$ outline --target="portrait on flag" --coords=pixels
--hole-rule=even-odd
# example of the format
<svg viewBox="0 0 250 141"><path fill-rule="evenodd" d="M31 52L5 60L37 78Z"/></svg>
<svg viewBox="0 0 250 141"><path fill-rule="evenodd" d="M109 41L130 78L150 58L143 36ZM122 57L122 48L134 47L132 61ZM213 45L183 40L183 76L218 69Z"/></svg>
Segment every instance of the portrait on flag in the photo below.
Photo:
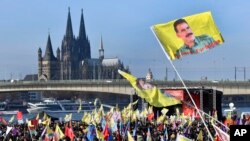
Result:
<svg viewBox="0 0 250 141"><path fill-rule="evenodd" d="M192 54L196 54L205 52L214 47L224 42L223 38L221 34L216 26L211 14L211 12L205 12L203 13L197 14L185 17L161 24L157 24L152 27L152 29L159 41L162 46L167 53L171 60L179 59L180 58L184 56Z"/></svg>
<svg viewBox="0 0 250 141"><path fill-rule="evenodd" d="M146 82L142 79L138 79L136 80L137 82L138 89L139 88L143 90L152 89L154 86L151 84Z"/></svg>

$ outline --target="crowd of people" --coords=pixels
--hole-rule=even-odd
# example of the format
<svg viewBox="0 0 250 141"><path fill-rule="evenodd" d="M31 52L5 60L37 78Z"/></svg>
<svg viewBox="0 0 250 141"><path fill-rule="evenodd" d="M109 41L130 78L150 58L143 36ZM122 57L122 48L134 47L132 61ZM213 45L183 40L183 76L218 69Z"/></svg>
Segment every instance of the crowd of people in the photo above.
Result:
<svg viewBox="0 0 250 141"><path fill-rule="evenodd" d="M101 140L114 141L164 141L178 141L182 140L209 141L211 140L203 122L198 118L191 115L187 116L178 113L172 116L166 116L166 112L162 112L162 115L157 115L149 109L143 111L131 110L128 107L121 111L117 110L113 110L106 113L99 109L95 110L91 113L84 113L83 117L81 121L72 121L70 115L66 115L65 120L66 121L52 120L52 117L45 113L42 118L37 117L32 119L30 119L23 123L21 123L17 120L9 123L6 121L0 125L0 140L13 141L36 141L40 140L51 141L97 141ZM212 118L205 117L205 122L214 141L224 140L219 137L217 132L212 125L215 125L225 132L229 132L227 126L219 124ZM1 118L1 122L5 119Z"/></svg>

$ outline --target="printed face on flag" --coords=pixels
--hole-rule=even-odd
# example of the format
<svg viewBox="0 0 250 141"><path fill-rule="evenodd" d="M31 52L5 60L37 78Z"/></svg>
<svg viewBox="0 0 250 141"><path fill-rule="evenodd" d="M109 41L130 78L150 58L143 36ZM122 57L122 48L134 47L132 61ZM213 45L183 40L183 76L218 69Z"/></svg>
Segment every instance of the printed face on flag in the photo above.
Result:
<svg viewBox="0 0 250 141"><path fill-rule="evenodd" d="M185 17L161 24L157 24L152 27L153 31L158 39L163 48L167 53L171 60L179 59L180 58L184 56L192 54L196 54L205 52L214 47L224 42L223 38L221 34L217 28L212 17L211 12L203 12L205 13L201 13Z"/></svg>
<svg viewBox="0 0 250 141"><path fill-rule="evenodd" d="M137 87L141 89L142 90L152 89L154 86L149 83L148 83L141 79L137 79Z"/></svg>

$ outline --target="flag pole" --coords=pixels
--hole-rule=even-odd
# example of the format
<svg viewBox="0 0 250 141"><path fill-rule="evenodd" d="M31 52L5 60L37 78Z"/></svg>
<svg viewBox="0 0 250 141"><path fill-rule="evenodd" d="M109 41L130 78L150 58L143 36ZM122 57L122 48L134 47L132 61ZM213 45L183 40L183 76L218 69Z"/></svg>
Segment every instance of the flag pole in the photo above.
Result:
<svg viewBox="0 0 250 141"><path fill-rule="evenodd" d="M201 113L193 99L186 85L178 72L173 63L168 55L165 51L163 46L159 40L153 29L153 27L150 27L150 28L158 42L162 49L166 57L167 57L169 61L176 73L183 85L188 94L188 95L190 98L194 106L198 113L201 118L202 122L203 122L206 129L208 133L211 140L214 141L214 139L211 134L211 133L208 128L206 123L205 122L204 118L202 117Z"/></svg>

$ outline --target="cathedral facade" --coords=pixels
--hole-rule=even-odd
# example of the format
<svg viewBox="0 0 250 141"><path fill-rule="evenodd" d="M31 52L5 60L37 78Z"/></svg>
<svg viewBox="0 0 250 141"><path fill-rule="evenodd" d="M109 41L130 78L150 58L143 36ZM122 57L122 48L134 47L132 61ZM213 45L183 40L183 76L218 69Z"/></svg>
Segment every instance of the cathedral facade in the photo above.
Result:
<svg viewBox="0 0 250 141"><path fill-rule="evenodd" d="M85 26L84 21L83 14L82 10L80 23L79 34L77 38L74 36L73 31L71 19L70 10L69 9L67 19L66 32L62 40L61 49L58 48L56 52L56 56L54 55L52 46L51 41L50 35L48 35L47 43L44 55L42 55L42 51L40 47L38 50L38 80L69 80L92 79L122 79L118 72L118 69L129 72L128 68L124 68L123 64L119 58L104 58L104 50L102 38L101 39L101 43L99 51L99 58L91 58L91 51L90 42L86 34Z"/></svg>

